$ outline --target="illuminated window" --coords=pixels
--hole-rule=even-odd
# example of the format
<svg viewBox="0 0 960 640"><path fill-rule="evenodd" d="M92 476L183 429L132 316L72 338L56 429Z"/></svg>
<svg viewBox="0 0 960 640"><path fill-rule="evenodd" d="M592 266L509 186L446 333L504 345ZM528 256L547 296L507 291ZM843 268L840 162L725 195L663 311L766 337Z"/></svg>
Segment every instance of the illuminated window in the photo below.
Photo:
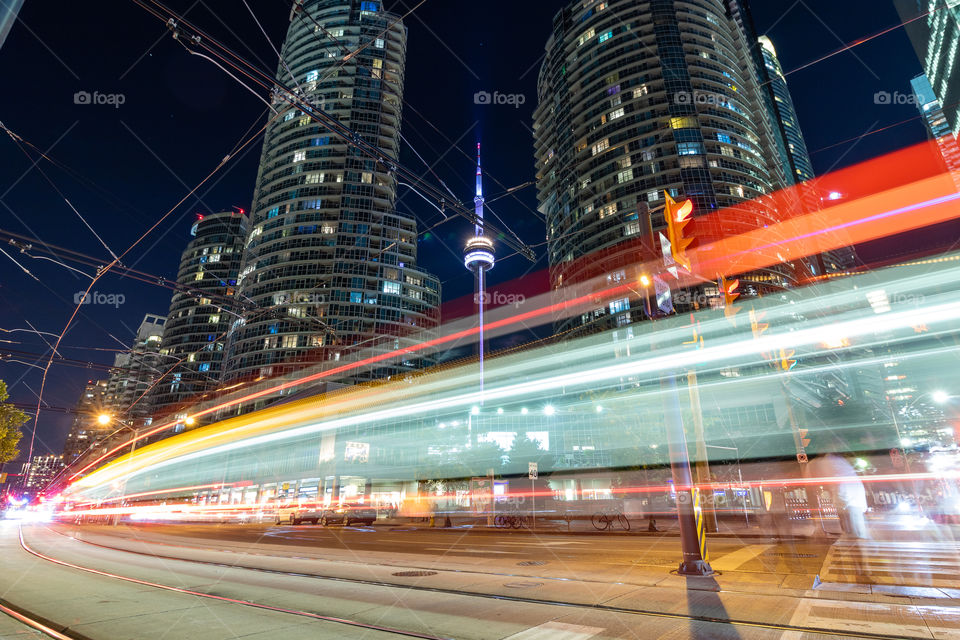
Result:
<svg viewBox="0 0 960 640"><path fill-rule="evenodd" d="M627 182L633 180L633 170L629 168L628 170L622 171L617 174L617 182L623 184L621 183Z"/></svg>
<svg viewBox="0 0 960 640"><path fill-rule="evenodd" d="M298 336L294 335L287 335L282 337L282 342L281 346L284 348L293 348L297 347Z"/></svg>
<svg viewBox="0 0 960 640"><path fill-rule="evenodd" d="M220 319L220 315L218 314L213 314L215 315L210 315L208 318L208 322L211 323L219 323Z"/></svg>
<svg viewBox="0 0 960 640"><path fill-rule="evenodd" d="M384 281L382 287L383 292L386 293L398 295L401 293L401 286L399 283L387 281Z"/></svg>
<svg viewBox="0 0 960 640"><path fill-rule="evenodd" d="M304 151L298 151L293 154L293 162L297 162L304 161L306 158L306 152Z"/></svg>
<svg viewBox="0 0 960 640"><path fill-rule="evenodd" d="M608 216L614 215L617 211L617 203L613 203L602 207L599 211L599 218L602 219Z"/></svg>
<svg viewBox="0 0 960 640"><path fill-rule="evenodd" d="M599 44L604 42L612 37L612 31L607 31L599 36L598 40Z"/></svg>
<svg viewBox="0 0 960 640"><path fill-rule="evenodd" d="M625 112L622 107L615 110L609 114L609 119L612 120L622 117Z"/></svg>
<svg viewBox="0 0 960 640"><path fill-rule="evenodd" d="M596 155L601 152L609 148L609 139L605 139L595 144L592 148L592 155Z"/></svg>
<svg viewBox="0 0 960 640"><path fill-rule="evenodd" d="M371 184L372 182L372 177L373 177L371 172L364 172L362 173L361 174L361 181L362 183Z"/></svg>
<svg viewBox="0 0 960 640"><path fill-rule="evenodd" d="M675 129L690 128L697 128L697 120L693 117L685 116L683 117L675 117L670 119L671 128Z"/></svg>
<svg viewBox="0 0 960 640"><path fill-rule="evenodd" d="M306 82L313 82L318 80L319 74L319 70L313 70L308 72L306 76Z"/></svg>
<svg viewBox="0 0 960 640"><path fill-rule="evenodd" d="M385 42L383 38L376 38L374 46L377 48L383 49L385 45Z"/></svg>

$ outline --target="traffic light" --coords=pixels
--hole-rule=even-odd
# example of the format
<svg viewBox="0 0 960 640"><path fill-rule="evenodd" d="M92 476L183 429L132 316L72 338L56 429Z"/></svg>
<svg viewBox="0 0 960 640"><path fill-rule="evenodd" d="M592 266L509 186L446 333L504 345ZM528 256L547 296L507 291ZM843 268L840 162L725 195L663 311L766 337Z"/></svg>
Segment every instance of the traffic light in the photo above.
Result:
<svg viewBox="0 0 960 640"><path fill-rule="evenodd" d="M684 229L690 221L693 210L693 202L688 199L678 204L665 190L664 194L666 201L664 213L667 225L670 244L670 249L674 262L691 272L691 261L685 252L694 239L684 237Z"/></svg>
<svg viewBox="0 0 960 640"><path fill-rule="evenodd" d="M780 348L780 368L785 371L789 371L796 365L797 361L792 358L795 353L795 350Z"/></svg>
<svg viewBox="0 0 960 640"><path fill-rule="evenodd" d="M810 445L811 440L807 437L809 429L803 428L798 429L799 433L799 439L801 447L805 448Z"/></svg>
<svg viewBox="0 0 960 640"><path fill-rule="evenodd" d="M724 297L724 314L727 319L733 321L735 315L739 312L740 308L734 306L734 302L740 295L738 290L739 286L739 279L731 280L727 280L724 276L719 276L718 283Z"/></svg>

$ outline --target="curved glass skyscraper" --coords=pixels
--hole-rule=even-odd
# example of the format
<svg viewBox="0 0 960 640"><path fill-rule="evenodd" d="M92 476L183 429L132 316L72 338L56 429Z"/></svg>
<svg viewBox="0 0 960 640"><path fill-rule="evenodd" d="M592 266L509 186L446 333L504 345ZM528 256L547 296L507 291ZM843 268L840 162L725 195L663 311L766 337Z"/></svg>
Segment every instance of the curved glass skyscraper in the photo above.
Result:
<svg viewBox="0 0 960 640"><path fill-rule="evenodd" d="M172 298L160 345L161 358L158 366L164 376L152 391L153 415L155 419L164 417L186 404L198 400L203 393L217 387L223 372L224 348L228 330L240 309L235 293L247 228L248 219L245 214L231 211L202 215L191 228L192 239L182 255L177 275L177 283L186 289L178 289Z"/></svg>
<svg viewBox="0 0 960 640"><path fill-rule="evenodd" d="M776 221L776 212L763 206L764 196L791 183L773 111L760 87L760 59L746 7L735 0L623 0L604 2L577 0L557 13L538 80L539 104L534 117L539 207L546 217L552 285L556 289L606 275L616 281L620 269L660 254L653 233L663 227L664 190L674 197L692 199L696 217L723 209L723 215L694 220L692 226L699 242L708 242ZM638 302L624 299L587 317L570 319L556 328L561 330L588 323L605 326L634 321L644 315ZM789 287L794 270L788 265L740 277L744 293Z"/></svg>
<svg viewBox="0 0 960 640"><path fill-rule="evenodd" d="M397 181L393 173L314 120L309 113L275 97L275 113L266 130L238 294L255 307L232 330L226 381L282 375L316 362L339 361L361 350L387 351L415 342L422 332L438 325L439 282L416 266L416 221L394 209ZM380 2L353 0L308 0L294 7L276 79L352 130L355 136L383 149L389 157L398 156L407 31L395 15L383 12ZM420 365L418 361L400 364L399 369ZM378 375L398 369L381 369Z"/></svg>

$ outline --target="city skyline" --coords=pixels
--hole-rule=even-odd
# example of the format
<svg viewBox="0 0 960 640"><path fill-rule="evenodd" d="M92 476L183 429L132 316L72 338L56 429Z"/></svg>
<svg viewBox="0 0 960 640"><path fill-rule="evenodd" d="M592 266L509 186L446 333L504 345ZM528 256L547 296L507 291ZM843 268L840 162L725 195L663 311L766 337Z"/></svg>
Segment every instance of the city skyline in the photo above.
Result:
<svg viewBox="0 0 960 640"><path fill-rule="evenodd" d="M451 42L458 56L443 60L450 72L445 75L454 83L451 105L460 105L450 110L418 98L430 85L430 74L425 71L431 48L441 46L434 35L415 18L410 21L410 59L414 62L407 74L407 96L418 111L405 110L405 117L416 130L407 130L408 136L422 155L426 149L437 149L437 155L462 132L466 132L454 151L442 157L442 161L435 169L464 201L472 186L464 181L464 176L469 177L471 149L479 138L484 138L489 193L494 196L532 176L532 145L527 143L529 132L517 143L506 142L524 129L517 127L530 119L535 100L531 87L536 75L536 64L549 30L551 10L538 11L525 22L536 27L542 35L531 39L525 50L529 52L531 71L517 84L518 70L503 76L506 59L494 52L486 60L475 52L483 50L485 37L480 36L480 48L463 48ZM250 117L244 116L241 125L224 132L222 147L234 146L240 133L255 122L262 124L262 104L244 90L230 85L211 64L207 69L194 56L182 55L182 50L167 38L141 60L124 80L124 84L134 83L139 74L149 70L153 75L160 74L166 87L178 76L198 88L194 97L173 90L174 103L164 117L178 123L185 113L195 113L198 122L206 122L216 114L208 109L196 109L201 105L195 100L216 89L220 105L227 95L245 105ZM156 136L148 135L137 114L146 105L136 91L131 91L128 103L118 108L106 106L99 110L96 105L72 105L72 92L67 95L70 113L79 119L81 129L91 126L110 129L112 136L126 136L132 153L140 157L161 177L170 196L163 201L173 204L187 189L182 187L210 165L180 158L175 164L169 164L170 154ZM152 272L166 273L169 278L175 277L175 257L182 249L182 245L169 239L181 237L186 220L198 212L208 213L236 206L248 208L256 160L256 153L248 153L241 161L246 163L246 171L234 170L216 190L186 210L178 211L180 223L170 223L171 232L141 266ZM144 311L164 309L164 290L154 291L147 287L129 287L125 281L113 280L102 293L124 292L126 305L113 311L87 306L81 311L88 318L74 331L110 348L123 348L108 335L129 332L115 321L121 320L132 328ZM469 273L462 269L459 247L469 234L469 226L465 222L440 227L422 240L427 268L451 275L444 278L445 296L447 300L467 295L472 288ZM519 235L534 243L542 232L542 225L531 212L534 208L532 188L518 191L519 202L508 196L490 204L493 210L508 218ZM840 43L821 27L822 39L800 43L776 25L770 34L787 69L792 69L816 56L809 50L816 44L817 54L832 50ZM817 141L809 146L814 148L862 133L864 129L829 134L830 140L823 139L815 117L819 107L811 104L810 79L801 71L789 79L795 94L800 94L797 106L800 123L805 131L814 130ZM78 89L95 89L91 84L75 83L68 72L27 32L14 30L0 57L0 63L19 47L37 48L38 54L35 63L67 78ZM902 140L894 134L883 133L868 137L851 149L842 146L836 156L830 151L825 152L831 159L822 154L813 154L814 161L828 167L838 159L845 163L867 153L878 140ZM82 389L84 379L54 370L54 379L61 382L50 391L55 405L72 406ZM55 209L64 209L63 201L49 200L50 186L33 172L7 198L16 212L23 212L16 199L28 185ZM475 104L474 94L479 91L506 93L516 86L525 94L525 104L517 106ZM41 439L51 441L51 449L61 450L55 442L64 436L70 422L51 414L41 419ZM278 45L288 20L286 12L280 15L256 7L258 16ZM117 42L117 54L130 51L137 55L117 55L115 77L120 75L139 57L146 45ZM885 70L883 83L870 77L868 99L872 102L873 92L878 88L892 92L902 85L905 92L912 71L907 72L901 80ZM515 257L499 265L494 274L494 281L508 281L529 270L523 260ZM76 286L39 302L54 317L63 317ZM249 45L260 60L267 60L270 51L252 20L241 28L250 31ZM419 205L415 196L408 195L401 198L400 205L408 211L412 205L422 221L434 222L440 217L425 204ZM38 273L49 273L52 281L81 283L59 267L31 264ZM146 224L149 219L139 208L114 201L126 215L120 219ZM417 114L436 113L440 124L455 114L460 114L443 127L446 140L431 129L432 124L426 124ZM68 144L74 133L50 153L56 158L59 148L63 161L72 166L77 162L75 151ZM759 32L765 33L779 13L762 6L765 15L757 17ZM135 28L152 33L155 25L131 10ZM832 62L862 69L861 63L849 54L833 58ZM82 185L73 185L80 190L79 201L88 203L82 210L85 215L94 210ZM896 122L901 114L894 106L885 111L878 107L878 114ZM82 243L89 254L105 253L102 245L90 244L84 236ZM801 21L808 20L816 27L815 19L798 8L790 17ZM26 400L31 397L25 387L19 385L12 389L16 398ZM117 83L95 74L104 92ZM882 68L868 62L872 44L867 44L859 54L872 67ZM31 6L28 2L22 11L21 19L31 24ZM40 144L45 141L28 128L22 134ZM892 11L886 15L878 15L877 27L882 26L896 13ZM405 147L403 160L408 164L417 163L417 159ZM69 243L55 233L47 241L63 246ZM488 25L487 32L492 34L495 22L485 17L476 22ZM23 326L22 318L14 313L7 325ZM900 37L903 50L909 50L909 44L900 34L890 34L893 41ZM16 131L15 115L4 118L4 123ZM98 358L96 353L77 351L74 356ZM25 161L9 182L13 182L22 171L30 167ZM26 277L13 285L25 288L30 280ZM918 123L915 139L922 138L922 126ZM13 230L30 233L15 222ZM52 425L49 434L45 435L44 421ZM3 376L15 380L22 372L18 370L12 375ZM157 164L157 158L162 158L169 169ZM44 330L59 331L58 326L45 326ZM83 67L75 70L80 77L85 77ZM911 63L904 65L911 71L919 66ZM147 148L152 146L157 148L156 158ZM132 103L137 105L136 110L123 110ZM537 270L545 267L545 260L536 265ZM441 21L448 12L438 10ZM74 120L64 120L64 130ZM852 31L850 37L862 35L859 31ZM28 220L29 229L38 230ZM111 238L110 244L123 244ZM864 128L869 128L873 121L865 123ZM216 203L205 204L211 197ZM449 246L453 253L448 253L444 245ZM11 146L11 153L21 153ZM207 16L215 26L217 20ZM69 224L82 224L75 219ZM55 142L55 135L46 144Z"/></svg>

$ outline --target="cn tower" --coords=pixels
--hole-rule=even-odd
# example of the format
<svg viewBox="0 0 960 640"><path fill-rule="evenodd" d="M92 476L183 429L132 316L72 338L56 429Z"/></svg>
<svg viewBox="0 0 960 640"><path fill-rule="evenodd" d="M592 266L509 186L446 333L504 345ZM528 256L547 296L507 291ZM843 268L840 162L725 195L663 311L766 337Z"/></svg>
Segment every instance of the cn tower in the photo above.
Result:
<svg viewBox="0 0 960 640"><path fill-rule="evenodd" d="M476 190L474 201L475 205L475 234L466 244L464 251L464 264L472 272L476 274L477 281L476 294L475 298L477 302L479 322L478 348L480 371L480 382L481 402L483 397L484 375L483 371L484 361L484 306L487 299L485 288L485 273L493 268L495 260L494 247L492 240L484 236L484 200L482 186L482 174L480 160L480 142L477 147Z"/></svg>

